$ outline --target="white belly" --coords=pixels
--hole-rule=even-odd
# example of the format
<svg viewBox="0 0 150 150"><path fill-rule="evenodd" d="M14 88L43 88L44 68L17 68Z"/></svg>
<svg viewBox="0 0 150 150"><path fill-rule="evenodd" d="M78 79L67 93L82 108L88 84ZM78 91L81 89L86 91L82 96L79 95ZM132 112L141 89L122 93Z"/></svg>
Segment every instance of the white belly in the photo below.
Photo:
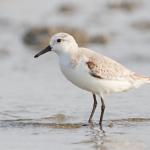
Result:
<svg viewBox="0 0 150 150"><path fill-rule="evenodd" d="M133 88L132 87L131 83L127 81L123 81L111 80L101 79L91 76L85 67L84 64L82 64L78 66L73 68L64 66L65 65L61 65L61 70L67 79L77 86L85 90L98 94L105 93L109 93L120 92L125 91L131 88Z"/></svg>

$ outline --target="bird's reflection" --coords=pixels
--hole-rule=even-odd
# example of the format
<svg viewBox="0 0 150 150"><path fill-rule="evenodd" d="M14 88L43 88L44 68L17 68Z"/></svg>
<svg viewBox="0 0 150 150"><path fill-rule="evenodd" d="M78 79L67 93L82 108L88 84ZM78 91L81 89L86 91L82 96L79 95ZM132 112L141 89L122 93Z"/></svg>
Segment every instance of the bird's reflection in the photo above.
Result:
<svg viewBox="0 0 150 150"><path fill-rule="evenodd" d="M105 138L106 134L105 132L101 130L98 124L91 123L87 126L87 130L85 132L85 136L88 138L85 140L83 140L77 143L78 144L87 144L85 145L89 144L93 149L94 150L107 150L107 149L104 145Z"/></svg>
<svg viewBox="0 0 150 150"><path fill-rule="evenodd" d="M95 125L92 123L90 124L89 125L89 132L88 136L89 136L94 149L97 150L106 150L106 147L105 149L104 144L105 132L101 130L99 126Z"/></svg>

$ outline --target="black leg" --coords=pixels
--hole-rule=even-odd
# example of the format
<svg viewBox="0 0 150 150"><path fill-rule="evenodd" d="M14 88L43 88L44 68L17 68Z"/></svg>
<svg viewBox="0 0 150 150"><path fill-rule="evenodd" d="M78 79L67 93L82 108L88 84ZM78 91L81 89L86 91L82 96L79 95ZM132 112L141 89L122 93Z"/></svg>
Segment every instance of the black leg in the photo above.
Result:
<svg viewBox="0 0 150 150"><path fill-rule="evenodd" d="M94 114L95 110L97 106L97 103L96 96L97 95L93 94L94 103L93 104L93 108L89 118L89 121L87 122L91 123L92 122L92 118Z"/></svg>
<svg viewBox="0 0 150 150"><path fill-rule="evenodd" d="M101 112L99 124L100 125L100 129L103 130L102 125L103 118L105 107L105 106L102 96L101 98L101 104L102 102L101 108Z"/></svg>

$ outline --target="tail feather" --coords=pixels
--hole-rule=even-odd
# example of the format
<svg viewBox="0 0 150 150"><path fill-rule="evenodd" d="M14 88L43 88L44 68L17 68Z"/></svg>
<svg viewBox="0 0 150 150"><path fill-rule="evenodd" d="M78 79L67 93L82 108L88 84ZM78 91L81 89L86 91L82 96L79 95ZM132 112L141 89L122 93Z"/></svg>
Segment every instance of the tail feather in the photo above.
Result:
<svg viewBox="0 0 150 150"><path fill-rule="evenodd" d="M150 83L150 77L146 77L147 79L146 83Z"/></svg>
<svg viewBox="0 0 150 150"><path fill-rule="evenodd" d="M133 82L135 87L138 87L143 84L150 83L150 77L146 77L141 75L133 74L132 77Z"/></svg>
<svg viewBox="0 0 150 150"><path fill-rule="evenodd" d="M140 76L141 80L143 80L144 83L150 83L150 77Z"/></svg>
<svg viewBox="0 0 150 150"><path fill-rule="evenodd" d="M150 77L140 76L142 75L136 75L136 80L143 81L143 83L150 83Z"/></svg>

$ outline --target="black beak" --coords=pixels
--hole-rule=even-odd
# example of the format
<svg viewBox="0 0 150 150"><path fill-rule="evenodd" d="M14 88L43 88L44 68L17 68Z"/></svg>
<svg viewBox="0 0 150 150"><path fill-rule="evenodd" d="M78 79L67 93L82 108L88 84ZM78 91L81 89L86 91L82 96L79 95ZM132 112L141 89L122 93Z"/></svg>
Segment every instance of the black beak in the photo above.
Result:
<svg viewBox="0 0 150 150"><path fill-rule="evenodd" d="M47 47L46 48L35 55L34 58L36 58L43 54L48 52L52 50L50 49L52 49L50 45Z"/></svg>

